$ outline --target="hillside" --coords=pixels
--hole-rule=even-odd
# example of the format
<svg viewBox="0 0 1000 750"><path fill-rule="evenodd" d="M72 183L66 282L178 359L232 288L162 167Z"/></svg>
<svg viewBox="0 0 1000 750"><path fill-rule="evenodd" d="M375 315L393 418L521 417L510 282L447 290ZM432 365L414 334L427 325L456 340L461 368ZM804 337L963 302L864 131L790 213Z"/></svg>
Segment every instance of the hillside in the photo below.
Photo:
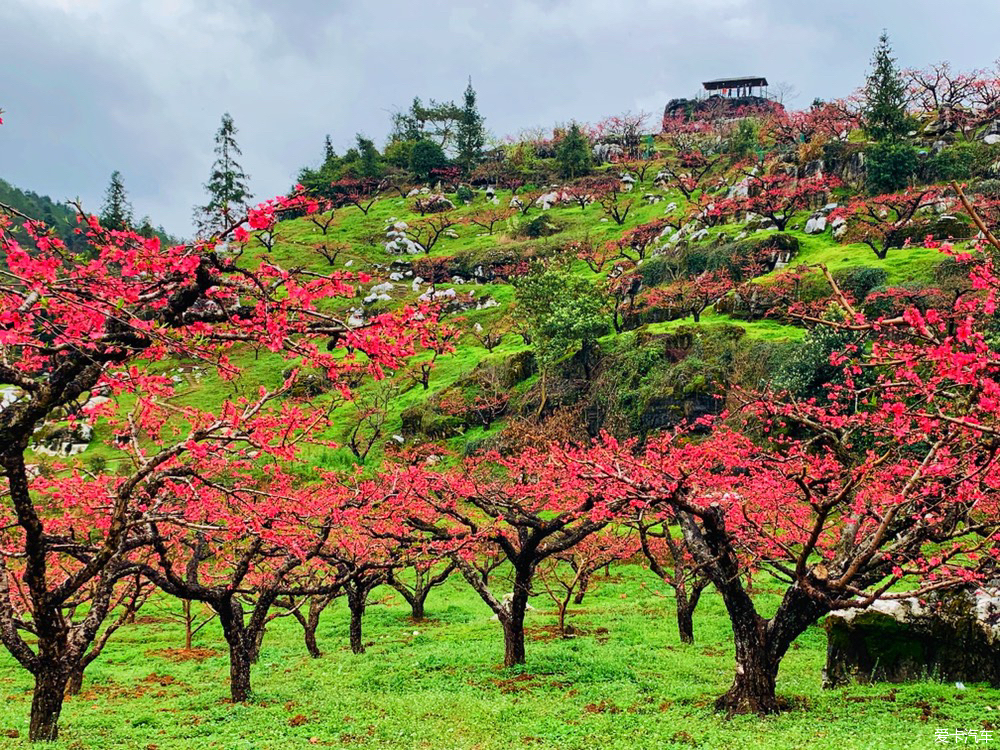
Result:
<svg viewBox="0 0 1000 750"><path fill-rule="evenodd" d="M71 219L63 206L3 184L8 200L47 214L53 234L0 221L0 643L0 684L8 686L0 737L83 747L197 748L344 745L409 748L772 747L924 747L941 736L981 738L999 701L1000 571L1000 73L956 88L949 66L933 68L945 88L922 94L924 74L897 71L884 33L860 101L816 102L805 112L713 96L710 107L670 106L660 123L632 114L489 142L470 80L461 103L413 100L380 150L363 133L342 157L326 138L322 166L303 168L289 193L253 206L232 116L223 115L195 240L177 245L133 224L120 173L114 173L103 218L82 217L68 247L56 240Z"/></svg>

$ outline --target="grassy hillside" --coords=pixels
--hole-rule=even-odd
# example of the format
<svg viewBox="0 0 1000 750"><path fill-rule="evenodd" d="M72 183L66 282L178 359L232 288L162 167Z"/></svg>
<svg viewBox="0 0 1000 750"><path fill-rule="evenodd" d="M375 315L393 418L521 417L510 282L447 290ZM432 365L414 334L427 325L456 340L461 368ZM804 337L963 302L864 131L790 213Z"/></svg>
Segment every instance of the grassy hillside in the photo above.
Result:
<svg viewBox="0 0 1000 750"><path fill-rule="evenodd" d="M708 594L695 615L696 644L682 645L676 635L671 600L657 593L657 579L639 566L618 566L568 617L579 633L574 639L558 638L553 606L544 596L534 598L528 618L527 667L501 671L502 631L476 595L456 576L428 599L427 622L413 623L404 602L388 588L377 589L364 622L367 653L353 656L347 648L347 609L342 599L326 610L317 639L324 654L318 661L306 656L300 627L289 617L271 623L259 663L254 667L255 703L235 706L228 702L226 646L214 622L197 635L192 653L183 652L183 631L166 616L181 609L176 599L154 602L112 640L104 655L89 668L82 693L66 702L58 750L209 750L339 747L444 750L497 750L513 747L565 750L599 748L710 748L714 750L815 748L902 750L933 747L936 730L992 727L1000 692L976 685L962 690L935 681L822 690L819 676L825 660L825 634L820 626L811 627L794 645L779 673L778 691L792 709L778 716L725 718L712 711L712 701L732 679L732 648L729 624L718 596ZM23 747L30 697L30 678L4 651L0 658L0 747ZM765 610L778 606L778 591L763 583L757 592Z"/></svg>
<svg viewBox="0 0 1000 750"><path fill-rule="evenodd" d="M682 195L653 186L651 173L634 189L635 205L622 226L608 220L599 205L557 205L546 211L536 208L498 223L492 235L467 220L478 212L493 207L484 191L476 191L470 205L462 205L453 193L448 196L457 206L446 215L456 223L428 254L399 255L386 252L386 231L395 221L415 225L424 218L413 209L415 199L383 196L365 214L355 206L338 207L325 231L305 216L280 223L271 248L252 238L240 262L253 264L265 260L287 267L304 267L321 274L336 270L371 273L373 281L359 286L357 297L344 305L344 316L361 309L369 316L415 302L433 288L430 283L414 284L414 280L439 263L451 269L433 289L471 298L472 308L452 313L446 318L464 333L454 342L455 350L436 359L426 391L405 373L396 373L388 383L368 383L355 390L355 404L342 404L326 437L343 442L358 413L380 389L393 388L384 428L366 463L376 465L385 446L403 433L403 414L418 410L452 392L476 388L471 379L485 368L498 367L530 349L516 333L508 332L494 352L488 352L470 333L477 323L489 331L508 315L515 296L514 286L500 278L484 283L473 278L474 270L520 259L545 258L569 264L573 273L599 286L614 269L610 263L598 275L565 249L583 239L599 246L618 239L624 232L664 215L664 207L672 203L684 206ZM945 257L938 250L916 247L894 250L882 261L865 245L836 242L829 228L821 235L807 235L802 231L807 212L793 220L786 234L796 239L801 250L790 266L825 264L833 273L860 267L885 270L887 284L932 284L934 267ZM723 331L736 331L744 348L759 344L781 349L801 341L807 329L778 317L743 321L709 309L696 324L690 317L646 324L618 335L610 329L599 345L607 367L618 367L613 355L634 342L683 330L707 336ZM192 403L212 395L214 389L253 389L258 382L274 384L282 375L282 361L267 355L236 355L247 368L245 376L235 383L220 383L210 376L198 380L182 400ZM459 453L470 443L496 434L504 426L502 420L488 432L467 425L429 436L443 439ZM327 467L346 467L357 461L345 447L335 450L324 448L312 457ZM742 226L726 225L710 228L698 245L713 247L721 235L735 236ZM529 224L542 222L549 227L550 236L524 237ZM530 375L516 384L515 393L530 393L536 380ZM392 298L388 301L363 302L374 286ZM495 199L500 208L509 205L513 194L500 190ZM318 245L337 249L332 263L314 248ZM823 286L819 271L811 270L812 285ZM755 241L768 237L774 231L759 231L750 235ZM317 407L333 396L312 395ZM652 194L663 200L650 204L639 198ZM765 286L777 271L757 279Z"/></svg>

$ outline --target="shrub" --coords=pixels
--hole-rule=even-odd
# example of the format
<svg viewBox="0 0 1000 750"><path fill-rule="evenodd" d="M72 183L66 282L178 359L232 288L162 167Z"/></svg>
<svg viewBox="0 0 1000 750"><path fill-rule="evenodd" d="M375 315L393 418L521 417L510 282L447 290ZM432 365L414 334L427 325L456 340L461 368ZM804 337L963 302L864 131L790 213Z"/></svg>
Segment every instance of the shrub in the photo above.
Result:
<svg viewBox="0 0 1000 750"><path fill-rule="evenodd" d="M990 199L1000 199L1000 179L984 179L977 182L974 187L974 193Z"/></svg>
<svg viewBox="0 0 1000 750"><path fill-rule="evenodd" d="M833 274L835 280L842 290L848 293L857 301L863 300L871 290L884 285L888 279L889 273L882 268L863 266L839 270Z"/></svg>
<svg viewBox="0 0 1000 750"><path fill-rule="evenodd" d="M456 195L457 200L464 204L470 204L474 199L475 194L467 185L462 185L457 188Z"/></svg>
<svg viewBox="0 0 1000 750"><path fill-rule="evenodd" d="M664 255L650 257L640 265L639 270L644 286L656 286L665 283L673 278L675 269L675 264Z"/></svg>
<svg viewBox="0 0 1000 750"><path fill-rule="evenodd" d="M383 158L386 163L400 169L406 169L410 167L412 151L414 145L417 141L403 140L399 140L393 142L386 146L383 154Z"/></svg>
<svg viewBox="0 0 1000 750"><path fill-rule="evenodd" d="M416 177L422 180L429 180L432 170L447 166L447 159L440 145L430 140L424 139L413 144L410 155L409 167Z"/></svg>
<svg viewBox="0 0 1000 750"><path fill-rule="evenodd" d="M874 144L866 149L866 187L873 194L891 193L905 188L916 174L918 163L916 148L908 144L895 142L883 142Z"/></svg>
<svg viewBox="0 0 1000 750"><path fill-rule="evenodd" d="M558 222L546 214L543 213L536 216L532 219L521 224L515 233L516 236L521 238L536 239L553 235L563 230L563 228Z"/></svg>

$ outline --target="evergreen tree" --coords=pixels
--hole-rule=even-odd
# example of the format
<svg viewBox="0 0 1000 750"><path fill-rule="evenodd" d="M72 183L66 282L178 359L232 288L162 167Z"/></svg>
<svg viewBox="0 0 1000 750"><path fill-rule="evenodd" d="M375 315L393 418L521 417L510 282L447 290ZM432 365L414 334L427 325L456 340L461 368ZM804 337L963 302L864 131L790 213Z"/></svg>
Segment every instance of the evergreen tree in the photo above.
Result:
<svg viewBox="0 0 1000 750"><path fill-rule="evenodd" d="M862 114L862 124L869 137L877 141L886 141L897 140L906 134L908 128L905 112L905 86L893 56L887 33L883 30L872 59L872 70L868 76L864 92L865 103Z"/></svg>
<svg viewBox="0 0 1000 750"><path fill-rule="evenodd" d="M208 203L195 208L194 221L200 233L210 235L223 230L237 220L248 207L252 197L248 187L248 177L236 159L243 154L235 140L237 130L230 115L226 113L222 116L221 125L215 136L215 152L217 157L212 167L211 176L205 187L209 197Z"/></svg>
<svg viewBox="0 0 1000 750"><path fill-rule="evenodd" d="M107 189L99 218L102 225L108 229L120 231L128 229L133 221L132 207L127 197L121 173L116 170L112 172L109 185Z"/></svg>
<svg viewBox="0 0 1000 750"><path fill-rule="evenodd" d="M467 172L471 171L481 160L485 142L484 121L477 108L475 91L472 86L470 78L464 94L464 101L457 129L457 162Z"/></svg>
<svg viewBox="0 0 1000 750"><path fill-rule="evenodd" d="M373 141L365 137L359 133L356 137L358 157L358 166L359 176L364 177L379 177L382 172L379 153L375 146Z"/></svg>
<svg viewBox="0 0 1000 750"><path fill-rule="evenodd" d="M556 158L559 165L561 174L565 177L575 177L586 174L592 169L592 156L589 141L575 121L556 147Z"/></svg>
<svg viewBox="0 0 1000 750"><path fill-rule="evenodd" d="M329 165L337 159L337 156L332 144L331 138L329 134L326 134L324 141L324 165Z"/></svg>

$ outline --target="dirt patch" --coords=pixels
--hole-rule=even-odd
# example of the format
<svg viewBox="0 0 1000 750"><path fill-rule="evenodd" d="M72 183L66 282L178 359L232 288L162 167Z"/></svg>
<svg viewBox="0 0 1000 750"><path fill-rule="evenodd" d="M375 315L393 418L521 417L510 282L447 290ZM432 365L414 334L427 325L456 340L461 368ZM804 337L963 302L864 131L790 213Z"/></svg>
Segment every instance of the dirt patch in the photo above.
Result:
<svg viewBox="0 0 1000 750"><path fill-rule="evenodd" d="M172 622L171 618L164 617L160 617L149 615L142 615L134 618L131 622L134 624L160 624Z"/></svg>
<svg viewBox="0 0 1000 750"><path fill-rule="evenodd" d="M671 741L677 744L687 745L695 748L698 744L694 737L688 732L681 730L672 735Z"/></svg>
<svg viewBox="0 0 1000 750"><path fill-rule="evenodd" d="M621 709L612 701L602 700L598 703L593 703L587 704L584 708L585 713L604 713L617 714L621 712Z"/></svg>
<svg viewBox="0 0 1000 750"><path fill-rule="evenodd" d="M501 693L508 694L530 691L534 686L530 683L535 679L535 675L524 673L508 679L491 678L489 682L499 689Z"/></svg>
<svg viewBox="0 0 1000 750"><path fill-rule="evenodd" d="M176 678L170 675L159 675L155 673L152 673L144 678L143 678L142 682L150 684L157 684L161 686L166 686L171 685L177 682Z"/></svg>
<svg viewBox="0 0 1000 750"><path fill-rule="evenodd" d="M222 654L218 650L206 648L193 648L189 649L179 648L166 648L146 652L147 656L159 657L175 662L191 661L202 662L208 659L220 656Z"/></svg>
<svg viewBox="0 0 1000 750"><path fill-rule="evenodd" d="M288 724L291 727L296 727L301 726L308 723L309 719L305 715L301 714L297 714L289 719Z"/></svg>

